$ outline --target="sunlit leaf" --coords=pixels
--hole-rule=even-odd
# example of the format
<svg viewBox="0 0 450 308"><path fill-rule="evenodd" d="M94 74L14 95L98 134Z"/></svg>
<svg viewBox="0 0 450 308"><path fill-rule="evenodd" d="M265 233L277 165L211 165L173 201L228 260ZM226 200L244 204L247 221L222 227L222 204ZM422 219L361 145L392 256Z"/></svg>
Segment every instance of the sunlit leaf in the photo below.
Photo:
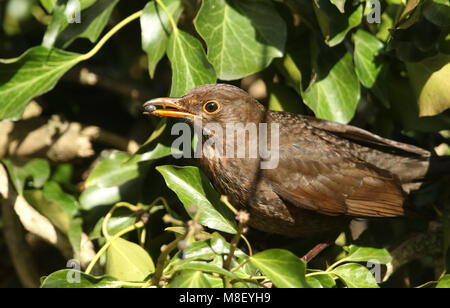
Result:
<svg viewBox="0 0 450 308"><path fill-rule="evenodd" d="M203 2L195 22L196 29L205 41L208 48L208 59L213 65L216 70L219 79L226 80L238 79L266 68L271 62L273 58L283 56L286 37L286 24L269 1L261 0L256 0L239 1L211 0Z"/></svg>
<svg viewBox="0 0 450 308"><path fill-rule="evenodd" d="M342 47L336 47L321 50L317 57L316 68L316 76L313 82L304 93L303 98L306 105L312 109L317 117L328 120L331 120L344 123L348 123L354 116L360 96L360 85L356 74L354 68L351 54L347 52Z"/></svg>
<svg viewBox="0 0 450 308"><path fill-rule="evenodd" d="M73 66L78 63L81 59L79 54L56 49L50 49L40 46L29 49L19 58L14 61L10 61L0 60L0 120L10 119L17 120L22 116L23 111L30 100L35 97L45 93L52 89L63 74Z"/></svg>
<svg viewBox="0 0 450 308"><path fill-rule="evenodd" d="M168 285L169 288L210 288L212 287L209 280L206 276L210 274L206 274L201 271L189 270L185 270L178 273L175 277ZM217 278L221 280L218 276Z"/></svg>
<svg viewBox="0 0 450 308"><path fill-rule="evenodd" d="M323 274L319 275L315 275L306 277L306 280L309 285L314 288L332 288L336 286L336 282L330 274Z"/></svg>
<svg viewBox="0 0 450 308"><path fill-rule="evenodd" d="M352 288L379 288L379 287L374 277L370 271L365 267L359 264L355 263L350 263L339 266L331 272L336 275L345 283L347 287Z"/></svg>
<svg viewBox="0 0 450 308"><path fill-rule="evenodd" d="M181 30L179 30L172 33L169 39L167 50L167 54L172 66L172 82L170 94L171 96L176 97L181 96L191 89L199 85L206 84L215 83L216 79L216 74L213 66L209 63L204 50L199 40L187 33Z"/></svg>
<svg viewBox="0 0 450 308"><path fill-rule="evenodd" d="M134 243L118 237L107 250L107 256L106 273L123 281L142 281L155 270L153 261L147 252L140 246Z"/></svg>
<svg viewBox="0 0 450 308"><path fill-rule="evenodd" d="M213 229L229 233L236 233L236 225L230 210L225 207L220 201L218 193L214 191L210 182L198 168L194 167L181 167L166 165L156 168L163 176L169 188L173 190L181 201L189 214L193 218L198 217L199 223ZM196 207L196 212L192 213L189 208L192 206Z"/></svg>
<svg viewBox="0 0 450 308"><path fill-rule="evenodd" d="M450 274L448 274L441 278L441 279L436 286L436 288L450 288Z"/></svg>
<svg viewBox="0 0 450 308"><path fill-rule="evenodd" d="M51 274L44 279L41 286L43 288L118 288L122 287L123 283L114 278L109 276L95 277L76 270L61 270Z"/></svg>
<svg viewBox="0 0 450 308"><path fill-rule="evenodd" d="M154 72L157 65L166 52L169 36L172 32L172 26L167 15L161 7L159 7L156 1L147 2L140 20L141 23L142 45L143 50L147 53L149 73L152 79L154 76ZM183 10L183 6L181 0L164 0L163 2L175 21L177 22Z"/></svg>
<svg viewBox="0 0 450 308"><path fill-rule="evenodd" d="M17 165L7 157L2 160L5 165L11 178L13 184L18 193L22 194L24 190L26 184L34 188L41 188L48 179L50 175L50 165L48 161L44 159L34 159L28 162L22 166Z"/></svg>
<svg viewBox="0 0 450 308"><path fill-rule="evenodd" d="M450 85L450 55L439 54L433 57L427 58L420 62L416 62L406 63L412 87L416 94L419 111L419 116L432 116L440 113L449 108L450 108L450 93L449 89Z"/></svg>
<svg viewBox="0 0 450 308"><path fill-rule="evenodd" d="M269 249L254 255L250 258L250 262L272 281L274 285L280 288L306 288L310 287L306 281L305 276L306 267L305 263L289 251L280 249Z"/></svg>

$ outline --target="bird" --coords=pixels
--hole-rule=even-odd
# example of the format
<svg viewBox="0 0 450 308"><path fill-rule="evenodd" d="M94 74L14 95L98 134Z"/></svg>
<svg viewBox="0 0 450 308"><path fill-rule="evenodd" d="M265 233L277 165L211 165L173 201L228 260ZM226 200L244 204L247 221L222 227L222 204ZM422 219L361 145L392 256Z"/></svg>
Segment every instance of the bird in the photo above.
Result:
<svg viewBox="0 0 450 308"><path fill-rule="evenodd" d="M408 194L430 178L450 174L450 156L437 156L419 147L384 138L357 127L298 114L269 110L244 90L230 84L205 84L194 88L179 98L162 97L148 101L143 106L146 114L182 119L204 130L203 151L215 153L211 146L222 140L225 155L201 155L200 166L219 193L226 195L232 204L244 209L250 213L249 226L265 232L305 238L333 234L341 229L354 217L367 218L400 217L408 214L407 202ZM278 157L276 168L261 168L264 158L259 154L254 157L233 157L225 154L236 149L236 138L227 138L205 127L214 122L226 132L226 125L241 123L241 130L251 124L259 128L261 123L267 124L269 137L276 126L278 142L276 146ZM252 137L247 133L244 145L250 144Z"/></svg>

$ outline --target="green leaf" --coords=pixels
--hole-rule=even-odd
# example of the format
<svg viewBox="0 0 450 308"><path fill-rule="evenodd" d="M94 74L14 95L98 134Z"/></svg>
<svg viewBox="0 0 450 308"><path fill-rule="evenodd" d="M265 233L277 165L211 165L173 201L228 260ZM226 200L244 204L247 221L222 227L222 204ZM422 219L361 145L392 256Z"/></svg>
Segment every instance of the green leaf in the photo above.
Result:
<svg viewBox="0 0 450 308"><path fill-rule="evenodd" d="M407 69L409 74L411 85L416 94L418 107L419 107L419 116L432 116L440 113L449 108L450 108L450 93L449 89L450 85L450 55L440 54L419 62L410 63L406 63Z"/></svg>
<svg viewBox="0 0 450 308"><path fill-rule="evenodd" d="M359 79L364 86L365 87L372 90L375 95L383 102L386 107L390 106L385 90L380 84L379 77L384 65L380 57L380 52L383 50L384 44L377 39L376 37L361 29L359 29L353 36L355 46L353 58L354 58L355 69Z"/></svg>
<svg viewBox="0 0 450 308"><path fill-rule="evenodd" d="M249 0L245 1L233 0L211 0L203 2L195 21L196 29L205 41L208 48L208 59L213 65L216 70L219 79L226 80L238 79L262 70L268 66L274 58L283 56L286 39L286 26L284 21L270 2L263 0Z"/></svg>
<svg viewBox="0 0 450 308"><path fill-rule="evenodd" d="M107 229L108 232L111 236L132 225L136 222L136 215L127 209L118 208L120 209L115 210L112 217L109 219ZM89 236L90 240L102 237L102 226L104 219L103 216L96 224L93 230Z"/></svg>
<svg viewBox="0 0 450 308"><path fill-rule="evenodd" d="M53 6L53 16L51 21L47 28L43 38L42 45L47 48L52 48L54 46L59 34L67 27L70 23L69 23L75 16L81 18L81 11L93 5L97 0L67 0L63 1L57 1Z"/></svg>
<svg viewBox="0 0 450 308"><path fill-rule="evenodd" d="M335 281L331 275L327 274L322 274L324 275L315 275L306 277L306 280L308 284L314 288L332 288L336 285Z"/></svg>
<svg viewBox="0 0 450 308"><path fill-rule="evenodd" d="M72 246L74 259L80 260L81 247L82 235L83 230L82 229L83 220L80 218L72 218L70 222L70 225L68 233L68 238Z"/></svg>
<svg viewBox="0 0 450 308"><path fill-rule="evenodd" d="M79 205L75 197L71 195L64 192L61 188L58 183L51 181L44 184L43 190L43 194L46 199L55 203L59 205L59 206L69 217L73 217L77 213L79 209Z"/></svg>
<svg viewBox="0 0 450 308"><path fill-rule="evenodd" d="M73 166L70 164L61 164L57 166L56 167L50 179L60 184L62 184L71 185L71 181L73 172Z"/></svg>
<svg viewBox="0 0 450 308"><path fill-rule="evenodd" d="M177 30L172 33L169 39L167 50L167 54L172 66L172 82L170 95L174 97L181 96L191 89L199 85L214 83L216 82L216 74L213 66L209 63L204 50L199 40L187 33L180 30Z"/></svg>
<svg viewBox="0 0 450 308"><path fill-rule="evenodd" d="M80 16L82 22L69 24L64 30L60 32L57 38L56 42L56 46L65 48L78 38L87 38L92 42L96 42L105 28L116 5L118 4L119 0L97 0L93 5L83 10Z"/></svg>
<svg viewBox="0 0 450 308"><path fill-rule="evenodd" d="M46 199L42 190L24 190L24 196L28 203L30 204L51 221L53 225L66 234L68 234L70 227L70 216L56 203Z"/></svg>
<svg viewBox="0 0 450 308"><path fill-rule="evenodd" d="M142 48L147 53L148 59L148 68L151 78L153 78L156 66L166 52L169 37L172 32L172 26L166 13L158 6L156 1L151 1L144 7L143 14L140 19L142 39ZM176 23L183 12L183 6L181 0L164 0L163 2Z"/></svg>
<svg viewBox="0 0 450 308"><path fill-rule="evenodd" d="M375 248L369 247L364 247L353 245L344 248L348 251L348 255L343 259L341 261L345 260L347 262L376 262L380 264L386 264L392 261L392 257L386 249Z"/></svg>
<svg viewBox="0 0 450 308"><path fill-rule="evenodd" d="M123 283L114 278L109 276L95 277L76 270L61 270L51 274L43 279L41 286L43 288L118 288L122 287Z"/></svg>
<svg viewBox="0 0 450 308"><path fill-rule="evenodd" d="M307 106L312 109L317 117L324 119L343 123L347 123L353 118L360 95L360 85L356 74L354 68L351 54L345 51L345 49L340 47L326 48L321 50L316 59L316 76L313 82L304 93L303 98Z"/></svg>
<svg viewBox="0 0 450 308"><path fill-rule="evenodd" d="M314 8L319 24L320 28L325 39L326 44L331 47L338 45L344 40L347 33L352 29L356 27L361 23L363 15L363 5L361 4L354 5L350 0L345 5L345 13L343 14L328 0L314 0Z"/></svg>
<svg viewBox="0 0 450 308"><path fill-rule="evenodd" d="M106 274L116 277L120 280L125 281L144 281L145 278L155 270L153 261L147 252L140 246L134 243L121 238L118 238L113 241L107 252Z"/></svg>
<svg viewBox="0 0 450 308"><path fill-rule="evenodd" d="M178 273L175 277L168 285L169 288L211 288L210 280L206 277L210 274L206 274L201 271L189 270L185 270ZM221 280L220 278L216 277L217 278Z"/></svg>
<svg viewBox="0 0 450 308"><path fill-rule="evenodd" d="M211 184L204 174L196 167L179 167L171 165L164 165L156 168L163 176L169 188L175 192L187 211L191 218L198 217L198 222L203 225L213 229L229 233L236 233L236 224L229 210L220 200L218 193L215 192ZM192 213L188 208L194 205L197 209L197 213Z"/></svg>
<svg viewBox="0 0 450 308"><path fill-rule="evenodd" d="M56 5L57 0L40 0L40 1L42 5L46 10L49 13L51 13L53 10L55 3Z"/></svg>
<svg viewBox="0 0 450 308"><path fill-rule="evenodd" d="M306 281L305 277L306 267L305 263L289 251L280 249L270 249L253 255L250 259L251 264L262 271L264 275L268 277L273 283L273 284L279 288L306 288L310 287Z"/></svg>
<svg viewBox="0 0 450 308"><path fill-rule="evenodd" d="M191 261L191 262L180 264L182 265L177 266L176 271L190 270L199 271L207 273L216 273L228 277L232 279L238 279L240 278L236 275L224 269L220 266L216 264L197 261Z"/></svg>
<svg viewBox="0 0 450 308"><path fill-rule="evenodd" d="M153 150L142 154L132 156L128 153L116 151L111 154L97 165L88 178L85 183L87 189L80 195L80 204L83 209L88 210L98 206L111 204L129 199L136 199L140 193L140 187L148 169L152 163L152 159L157 159L171 154L170 148L158 145Z"/></svg>
<svg viewBox="0 0 450 308"><path fill-rule="evenodd" d="M423 11L423 15L431 22L441 27L446 27L450 26L450 0L430 0L425 3Z"/></svg>
<svg viewBox="0 0 450 308"><path fill-rule="evenodd" d="M34 188L41 188L48 179L50 175L50 165L48 161L44 159L34 159L28 162L23 166L19 166L14 164L9 158L5 158L2 160L5 165L11 178L13 184L16 190L19 194L23 194L24 189L26 184Z"/></svg>
<svg viewBox="0 0 450 308"><path fill-rule="evenodd" d="M331 272L336 275L345 283L347 287L352 288L379 288L379 287L374 277L369 270L365 267L359 264L355 263L348 263L350 264L345 264L338 267Z"/></svg>
<svg viewBox="0 0 450 308"><path fill-rule="evenodd" d="M450 274L448 274L446 275L440 279L440 280L436 286L436 288L450 288Z"/></svg>
<svg viewBox="0 0 450 308"><path fill-rule="evenodd" d="M37 96L45 93L52 89L63 74L81 60L81 56L76 53L72 53L57 49L49 49L39 46L30 49L19 58L11 60L0 60L0 120L10 119L15 120L20 118L26 106L31 99Z"/></svg>
<svg viewBox="0 0 450 308"><path fill-rule="evenodd" d="M341 13L344 13L345 11L345 6L346 0L330 0L330 2L336 6Z"/></svg>

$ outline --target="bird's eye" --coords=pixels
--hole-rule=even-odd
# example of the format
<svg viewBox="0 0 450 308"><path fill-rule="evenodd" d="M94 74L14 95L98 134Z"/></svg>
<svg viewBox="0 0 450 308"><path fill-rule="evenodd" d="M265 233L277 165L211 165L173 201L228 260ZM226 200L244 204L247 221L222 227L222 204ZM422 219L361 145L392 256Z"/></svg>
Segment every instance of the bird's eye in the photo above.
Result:
<svg viewBox="0 0 450 308"><path fill-rule="evenodd" d="M208 102L204 104L203 109L206 113L211 114L217 113L220 109L221 108L220 104L216 101L208 101Z"/></svg>

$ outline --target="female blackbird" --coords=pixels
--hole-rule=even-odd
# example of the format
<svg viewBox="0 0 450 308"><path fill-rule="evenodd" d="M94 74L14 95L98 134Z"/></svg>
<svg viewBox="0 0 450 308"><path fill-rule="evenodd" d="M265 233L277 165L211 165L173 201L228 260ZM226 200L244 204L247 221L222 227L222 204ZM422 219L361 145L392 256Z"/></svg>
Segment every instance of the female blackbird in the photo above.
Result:
<svg viewBox="0 0 450 308"><path fill-rule="evenodd" d="M450 157L438 157L418 147L386 139L356 127L290 113L266 110L260 103L244 91L234 86L223 84L211 84L196 87L180 98L158 98L143 104L147 114L181 118L203 128L203 154L200 160L200 165L220 193L227 195L232 203L240 206L250 212L250 226L265 232L304 237L332 234L343 228L352 217L396 217L405 215L405 200L410 190L417 188L425 179L450 173ZM261 168L262 161L267 159L258 154L254 157L232 157L226 153L236 152L236 135L253 124L260 129L260 123L267 123L268 149L277 151L278 160L275 168ZM206 128L209 123L216 123L226 132L226 125L242 123L237 130L232 132L233 139ZM217 144L211 141L223 141L223 155L217 155ZM244 145L253 144L251 134L247 134ZM159 105L170 108L158 109ZM274 137L276 142L271 142Z"/></svg>

